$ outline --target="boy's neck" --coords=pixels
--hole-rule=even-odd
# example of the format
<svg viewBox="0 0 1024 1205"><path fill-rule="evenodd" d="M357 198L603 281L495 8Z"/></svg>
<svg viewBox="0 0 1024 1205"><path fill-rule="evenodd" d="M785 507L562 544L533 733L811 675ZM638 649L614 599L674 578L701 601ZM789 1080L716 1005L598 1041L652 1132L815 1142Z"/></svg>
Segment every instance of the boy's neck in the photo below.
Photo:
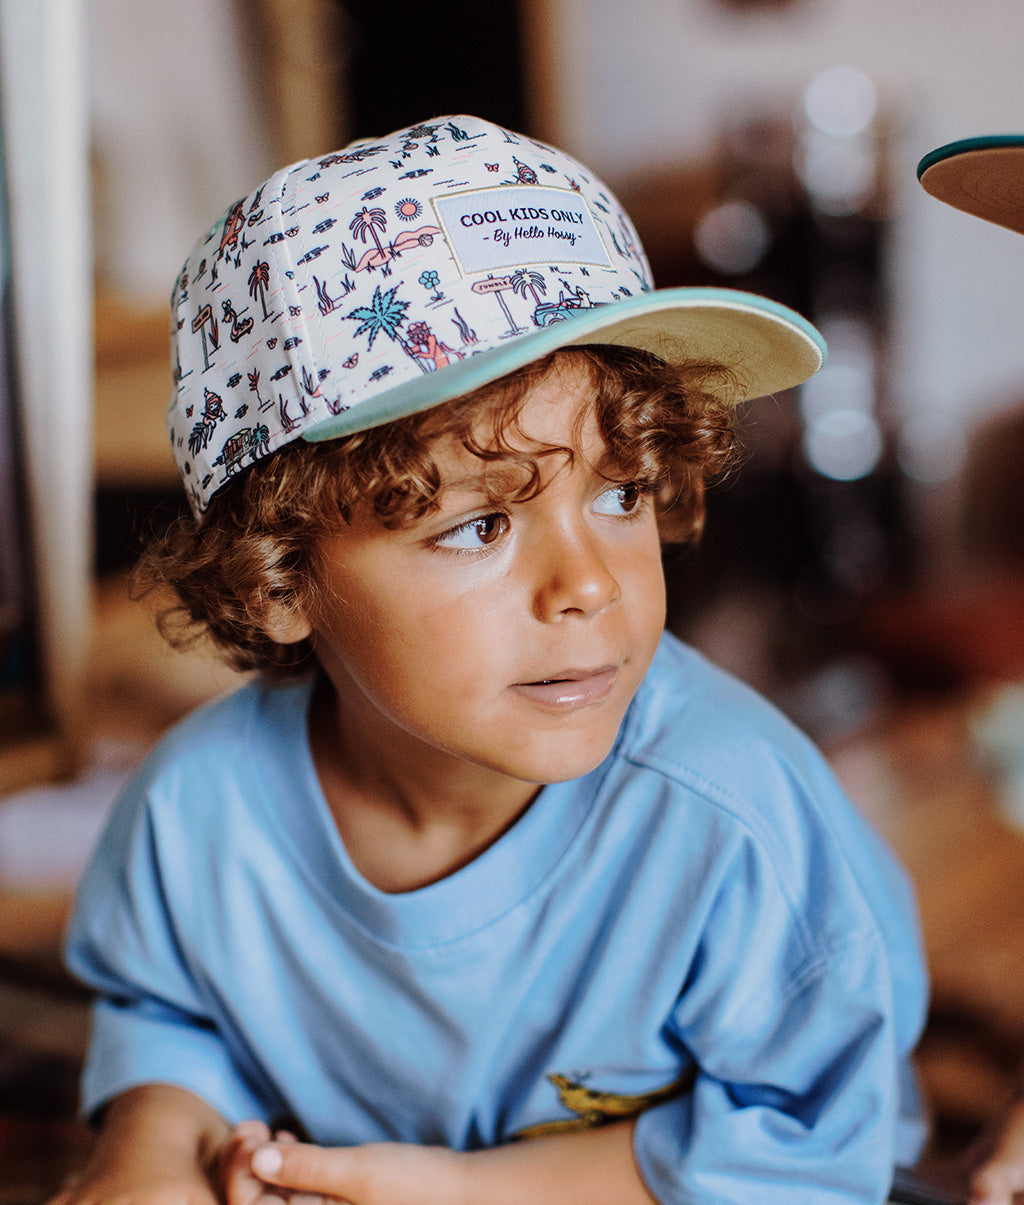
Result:
<svg viewBox="0 0 1024 1205"><path fill-rule="evenodd" d="M353 864L366 879L381 890L392 893L410 891L438 881L472 861L513 825L542 788L435 750L424 750L420 743L392 730L383 732L372 724L361 725L359 714L340 714L338 699L330 683L321 678L310 714L309 733L314 763L328 805Z"/></svg>

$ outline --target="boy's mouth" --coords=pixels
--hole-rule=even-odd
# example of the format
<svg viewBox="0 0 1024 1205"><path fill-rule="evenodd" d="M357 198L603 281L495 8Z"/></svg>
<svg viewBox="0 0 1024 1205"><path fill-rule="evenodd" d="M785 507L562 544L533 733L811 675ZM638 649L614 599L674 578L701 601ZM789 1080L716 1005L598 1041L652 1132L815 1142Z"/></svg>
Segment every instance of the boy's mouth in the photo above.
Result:
<svg viewBox="0 0 1024 1205"><path fill-rule="evenodd" d="M610 695L617 675L617 665L585 669L571 668L532 682L515 683L511 688L514 693L530 703L548 711L563 712L602 702Z"/></svg>

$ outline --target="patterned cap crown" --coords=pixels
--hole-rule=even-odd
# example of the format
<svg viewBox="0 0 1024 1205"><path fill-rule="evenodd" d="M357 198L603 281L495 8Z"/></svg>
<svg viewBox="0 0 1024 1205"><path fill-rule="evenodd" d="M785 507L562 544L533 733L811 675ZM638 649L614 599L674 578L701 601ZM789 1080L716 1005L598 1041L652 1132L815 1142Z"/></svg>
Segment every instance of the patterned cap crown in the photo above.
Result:
<svg viewBox="0 0 1024 1205"><path fill-rule="evenodd" d="M441 118L284 169L230 208L189 256L174 289L172 347L175 381L168 421L172 445L194 512L201 515L215 491L253 462L296 438L320 438L372 426L438 403L513 368L572 336L530 345L539 332L652 289L649 269L634 228L614 196L581 165L560 151L474 117ZM522 343L512 358L498 351Z"/></svg>

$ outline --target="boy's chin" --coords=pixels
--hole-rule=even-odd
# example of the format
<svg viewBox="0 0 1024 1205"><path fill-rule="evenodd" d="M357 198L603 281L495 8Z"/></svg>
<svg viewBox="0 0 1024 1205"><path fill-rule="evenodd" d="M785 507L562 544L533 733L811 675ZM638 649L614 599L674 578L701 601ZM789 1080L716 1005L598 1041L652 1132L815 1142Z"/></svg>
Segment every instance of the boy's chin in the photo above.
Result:
<svg viewBox="0 0 1024 1205"><path fill-rule="evenodd" d="M505 770L511 777L539 785L547 785L579 779L594 771L607 759L618 739L632 693L628 698L608 702L587 717L578 714L575 721L538 731L535 727L532 733L518 748L507 747L504 754Z"/></svg>
<svg viewBox="0 0 1024 1205"><path fill-rule="evenodd" d="M618 730L604 741L588 741L584 748L563 747L549 752L541 751L515 759L506 769L509 776L540 786L572 781L584 777L600 766L606 759L614 745Z"/></svg>

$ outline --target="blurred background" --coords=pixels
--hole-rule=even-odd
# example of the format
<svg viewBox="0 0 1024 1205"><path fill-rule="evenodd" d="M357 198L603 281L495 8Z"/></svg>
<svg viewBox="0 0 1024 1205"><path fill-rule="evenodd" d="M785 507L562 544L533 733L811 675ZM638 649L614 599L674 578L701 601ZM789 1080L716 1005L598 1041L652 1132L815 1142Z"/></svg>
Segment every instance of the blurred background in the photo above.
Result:
<svg viewBox="0 0 1024 1205"><path fill-rule="evenodd" d="M667 553L671 627L770 696L821 743L856 801L896 848L916 881L935 992L919 1065L936 1121L935 1165L948 1168L1003 1104L1024 1048L1024 678L1024 241L927 198L915 180L917 160L940 144L971 135L1024 131L1018 64L1024 9L1010 0L503 0L371 3L367 0L37 0L0 2L0 859L0 1205L45 1194L81 1153L85 1132L74 1119L75 1078L85 1035L85 1001L59 968L59 937L77 875L122 780L169 722L237 681L203 651L165 651L147 607L130 602L126 574L145 536L182 506L163 426L168 387L166 298L185 253L226 207L281 165L439 114L476 113L559 145L587 163L617 191L637 224L659 285L716 284L755 290L795 307L818 325L831 345L828 366L802 390L750 404L741 417L746 464L713 492L703 545Z"/></svg>

